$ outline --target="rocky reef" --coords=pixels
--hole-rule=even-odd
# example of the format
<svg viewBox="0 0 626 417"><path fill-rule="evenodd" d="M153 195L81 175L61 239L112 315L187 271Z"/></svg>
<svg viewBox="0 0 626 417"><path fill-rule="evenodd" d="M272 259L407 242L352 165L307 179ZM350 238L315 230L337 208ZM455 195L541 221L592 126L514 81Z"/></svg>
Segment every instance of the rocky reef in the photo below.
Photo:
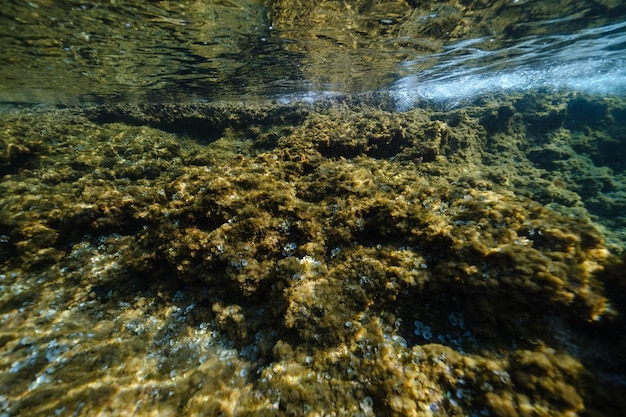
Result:
<svg viewBox="0 0 626 417"><path fill-rule="evenodd" d="M232 104L128 105L67 109L25 108L2 111L0 145L0 271L2 327L0 331L0 400L5 415L136 414L366 416L613 416L626 411L621 393L625 390L624 260L626 187L624 157L624 103L616 99L537 93L489 98L448 112L426 106L395 113L390 97L342 97L314 103L247 105Z"/></svg>

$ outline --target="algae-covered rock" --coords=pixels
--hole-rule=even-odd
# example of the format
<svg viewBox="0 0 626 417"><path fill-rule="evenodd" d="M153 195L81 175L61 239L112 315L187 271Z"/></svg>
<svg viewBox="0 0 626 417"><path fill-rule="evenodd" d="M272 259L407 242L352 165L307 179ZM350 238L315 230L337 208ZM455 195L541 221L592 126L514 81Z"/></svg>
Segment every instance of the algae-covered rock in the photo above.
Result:
<svg viewBox="0 0 626 417"><path fill-rule="evenodd" d="M598 105L598 116L574 127L568 117L590 103L566 95L548 98L531 95L502 97L446 112L424 107L401 113L355 99L283 106L176 105L34 111L1 117L6 129L20 129L23 146L37 151L5 172L0 183L1 309L6 322L0 335L1 398L9 413L99 413L107 407L120 413L259 415L324 415L437 416L441 415L570 416L587 409L604 416L623 405L610 397L620 389L624 302L620 234L598 226L622 223L621 217L599 218L621 204L619 179L599 156L603 151L576 135L588 125L596 133L618 112L615 102ZM612 202L613 208L601 213L594 204L602 198ZM116 381L112 392L101 388L105 381ZM103 401L88 401L94 391ZM522 115L522 106L535 110Z"/></svg>

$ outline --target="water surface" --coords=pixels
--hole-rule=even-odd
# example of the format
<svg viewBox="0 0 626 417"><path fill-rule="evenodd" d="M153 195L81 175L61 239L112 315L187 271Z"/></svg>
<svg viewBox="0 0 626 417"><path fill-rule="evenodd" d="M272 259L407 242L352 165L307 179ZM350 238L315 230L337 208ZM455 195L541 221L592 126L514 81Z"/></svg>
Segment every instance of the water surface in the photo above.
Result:
<svg viewBox="0 0 626 417"><path fill-rule="evenodd" d="M74 104L92 102L175 100L184 102L221 99L240 100L325 92L358 93L375 90L390 90L401 97L403 107L410 106L416 97L450 101L495 89L570 88L603 94L622 94L624 89L624 7L619 1L569 2L498 1L487 4L469 1L457 4L395 1L383 2L271 2L234 0L202 2L58 2L6 2L2 11L0 101Z"/></svg>

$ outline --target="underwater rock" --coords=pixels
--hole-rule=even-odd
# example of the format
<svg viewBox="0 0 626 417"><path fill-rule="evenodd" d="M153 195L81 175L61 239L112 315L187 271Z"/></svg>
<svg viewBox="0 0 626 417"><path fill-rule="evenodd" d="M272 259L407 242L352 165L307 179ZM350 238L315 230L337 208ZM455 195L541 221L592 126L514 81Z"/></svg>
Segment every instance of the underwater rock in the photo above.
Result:
<svg viewBox="0 0 626 417"><path fill-rule="evenodd" d="M607 220L590 216L593 198L612 198L616 207L623 202L617 194L605 194L609 186L624 187L598 165L591 175L583 168L597 162L566 143L567 115L544 122L525 120L516 109L540 97L496 97L489 105L450 110L419 108L403 113L347 101L268 108L237 108L226 121L227 106L126 106L73 113L68 110L30 114L31 128L4 114L2 124L18 124L32 143L45 143L25 165L16 165L0 182L0 259L2 263L0 305L3 315L1 397L11 413L79 409L79 413L99 413L104 407L143 414L178 411L254 415L322 414L399 416L468 415L573 415L591 407L599 415L611 415L601 403L619 388L621 373L605 379L601 367L625 364L609 341L621 339L623 240L618 233L597 227ZM199 124L222 122L214 137L184 134L182 125L196 116ZM97 390L103 403L88 402L94 389L113 377L117 388ZM550 199L557 180L571 197ZM580 158L579 170L570 160Z"/></svg>

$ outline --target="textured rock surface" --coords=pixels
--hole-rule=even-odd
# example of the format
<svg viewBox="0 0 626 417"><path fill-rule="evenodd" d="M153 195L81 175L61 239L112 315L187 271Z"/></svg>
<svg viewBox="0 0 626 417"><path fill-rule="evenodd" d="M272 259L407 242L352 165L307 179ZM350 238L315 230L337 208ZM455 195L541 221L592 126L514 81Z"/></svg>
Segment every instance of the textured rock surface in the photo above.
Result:
<svg viewBox="0 0 626 417"><path fill-rule="evenodd" d="M285 106L175 105L58 110L28 109L2 114L0 205L1 314L4 324L0 336L0 402L8 415L155 413L221 415L459 415L527 416L616 415L626 408L616 393L624 389L623 253L624 235L624 170L616 143L623 143L623 102L582 97L528 95L500 98L446 112L422 107L401 114L355 99Z"/></svg>

